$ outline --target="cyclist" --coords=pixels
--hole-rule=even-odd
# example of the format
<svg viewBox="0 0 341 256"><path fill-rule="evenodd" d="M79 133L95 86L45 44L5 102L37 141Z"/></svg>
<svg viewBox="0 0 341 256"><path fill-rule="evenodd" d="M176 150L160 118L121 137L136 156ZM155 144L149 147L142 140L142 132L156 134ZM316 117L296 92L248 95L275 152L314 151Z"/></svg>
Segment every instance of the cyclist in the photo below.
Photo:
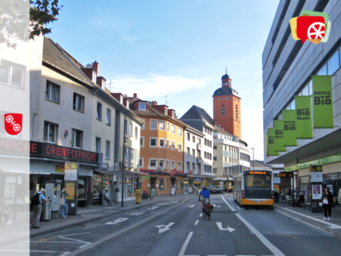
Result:
<svg viewBox="0 0 341 256"><path fill-rule="evenodd" d="M202 210L204 210L204 200L206 199L210 199L210 194L209 190L206 189L206 187L203 187L199 195L199 201L201 201L201 195L203 199L202 204Z"/></svg>

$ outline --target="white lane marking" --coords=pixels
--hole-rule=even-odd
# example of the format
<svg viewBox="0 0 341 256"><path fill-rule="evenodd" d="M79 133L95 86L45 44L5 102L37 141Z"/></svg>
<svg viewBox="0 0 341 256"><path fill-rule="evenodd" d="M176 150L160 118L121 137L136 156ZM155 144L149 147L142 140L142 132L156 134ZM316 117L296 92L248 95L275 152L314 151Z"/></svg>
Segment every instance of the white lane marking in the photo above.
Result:
<svg viewBox="0 0 341 256"><path fill-rule="evenodd" d="M305 217L313 220L318 222L326 224L329 228L336 229L341 229L341 226L331 223L329 223L325 221L314 218L304 214L299 213L289 209L287 209L283 207L277 206L278 207L294 213Z"/></svg>
<svg viewBox="0 0 341 256"><path fill-rule="evenodd" d="M184 254L191 238L193 234L193 232L190 232L183 245L178 255L179 256L201 256L199 255L186 255Z"/></svg>
<svg viewBox="0 0 341 256"><path fill-rule="evenodd" d="M166 225L159 225L155 227L159 228L159 232L158 232L159 234L164 232L170 230L170 227L176 223L172 222Z"/></svg>
<svg viewBox="0 0 341 256"><path fill-rule="evenodd" d="M236 229L231 228L227 226L227 228L223 228L222 225L222 223L220 222L216 222L217 225L220 230L225 231L229 231L230 233L234 231Z"/></svg>
<svg viewBox="0 0 341 256"><path fill-rule="evenodd" d="M78 247L81 248L82 248L92 243L92 242L83 241L78 239L68 238L68 236L82 235L86 234L90 234L90 232L85 232L87 233L80 233L65 235L58 236L58 238L65 239L63 240L68 240L80 243L85 243L82 245Z"/></svg>
<svg viewBox="0 0 341 256"><path fill-rule="evenodd" d="M192 208L196 205L188 205L189 208Z"/></svg>
<svg viewBox="0 0 341 256"><path fill-rule="evenodd" d="M202 217L202 213L201 212L200 217Z"/></svg>
<svg viewBox="0 0 341 256"><path fill-rule="evenodd" d="M58 256L64 256L70 253L71 252L65 252L62 254Z"/></svg>
<svg viewBox="0 0 341 256"><path fill-rule="evenodd" d="M237 213L234 214L252 231L265 246L276 256L285 256L285 254L284 254L276 247L267 239L255 228L246 220L239 214Z"/></svg>
<svg viewBox="0 0 341 256"><path fill-rule="evenodd" d="M195 224L193 225L197 225L199 221L200 220L196 220Z"/></svg>
<svg viewBox="0 0 341 256"><path fill-rule="evenodd" d="M144 213L145 212L136 212L129 215L133 216L138 216Z"/></svg>
<svg viewBox="0 0 341 256"><path fill-rule="evenodd" d="M121 222L128 220L130 218L121 218L117 219L113 221L105 223L105 224L110 225L114 225Z"/></svg>
<svg viewBox="0 0 341 256"><path fill-rule="evenodd" d="M195 212L193 211L188 214L193 214Z"/></svg>
<svg viewBox="0 0 341 256"><path fill-rule="evenodd" d="M155 207L148 208L147 210L154 210L160 207L156 206L153 206Z"/></svg>
<svg viewBox="0 0 341 256"><path fill-rule="evenodd" d="M223 196L221 197L223 200L231 210L232 211L236 211L226 200Z"/></svg>
<svg viewBox="0 0 341 256"><path fill-rule="evenodd" d="M51 251L35 250L0 250L0 252L25 252L30 253L30 252L45 253L54 253L58 251Z"/></svg>
<svg viewBox="0 0 341 256"><path fill-rule="evenodd" d="M242 209L238 206L235 207L239 210Z"/></svg>

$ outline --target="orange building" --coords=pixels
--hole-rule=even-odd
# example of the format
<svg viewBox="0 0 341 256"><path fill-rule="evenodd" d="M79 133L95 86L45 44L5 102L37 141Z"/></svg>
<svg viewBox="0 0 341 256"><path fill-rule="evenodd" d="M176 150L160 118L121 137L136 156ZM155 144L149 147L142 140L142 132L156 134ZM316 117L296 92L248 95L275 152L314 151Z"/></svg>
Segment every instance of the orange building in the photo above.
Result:
<svg viewBox="0 0 341 256"><path fill-rule="evenodd" d="M225 130L241 139L241 109L240 105L241 103L241 99L239 96L237 91L232 88L232 80L226 73L222 78L222 87L217 89L214 93L213 98L213 118L216 124L221 126Z"/></svg>
<svg viewBox="0 0 341 256"><path fill-rule="evenodd" d="M137 98L137 94L134 94L134 97L128 97L124 98L129 102L129 108L143 120L146 124L141 128L140 167L140 172L150 173L150 179L143 179L142 186L142 190L148 191L153 186L156 190L156 195L168 195L172 193L183 194L184 163L184 130L186 125L176 118L175 110L169 108L165 105L157 105L157 102L148 102Z"/></svg>

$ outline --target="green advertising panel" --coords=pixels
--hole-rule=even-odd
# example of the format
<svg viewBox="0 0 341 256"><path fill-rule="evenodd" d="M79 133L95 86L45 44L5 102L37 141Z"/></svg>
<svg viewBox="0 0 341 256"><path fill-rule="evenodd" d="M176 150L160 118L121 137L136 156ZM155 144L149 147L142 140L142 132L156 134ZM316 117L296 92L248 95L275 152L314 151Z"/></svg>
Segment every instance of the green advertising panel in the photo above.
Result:
<svg viewBox="0 0 341 256"><path fill-rule="evenodd" d="M264 152L265 154L263 155L268 156L268 139L267 132L265 132L264 137Z"/></svg>
<svg viewBox="0 0 341 256"><path fill-rule="evenodd" d="M333 119L332 91L332 76L312 76L313 98L313 128L334 128Z"/></svg>
<svg viewBox="0 0 341 256"><path fill-rule="evenodd" d="M284 135L283 137L284 124L283 120L274 120L275 138L275 151L278 152L284 152L286 151L286 147L282 146L284 145Z"/></svg>
<svg viewBox="0 0 341 256"><path fill-rule="evenodd" d="M284 146L297 146L296 135L296 110L283 110L282 113L283 120L284 126L283 137L284 135Z"/></svg>
<svg viewBox="0 0 341 256"><path fill-rule="evenodd" d="M312 139L313 137L312 125L311 114L311 97L309 96L295 96L296 112L296 138L299 139Z"/></svg>
<svg viewBox="0 0 341 256"><path fill-rule="evenodd" d="M267 132L268 140L268 147L267 152L268 150L268 156L277 156L279 155L278 152L275 151L275 129L273 128L268 128L268 134Z"/></svg>

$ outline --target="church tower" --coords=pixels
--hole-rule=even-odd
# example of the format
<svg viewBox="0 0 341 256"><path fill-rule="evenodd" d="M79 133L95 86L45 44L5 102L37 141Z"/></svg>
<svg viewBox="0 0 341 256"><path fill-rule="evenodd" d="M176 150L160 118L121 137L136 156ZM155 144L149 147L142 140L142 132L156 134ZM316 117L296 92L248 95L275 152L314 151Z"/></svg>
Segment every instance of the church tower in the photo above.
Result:
<svg viewBox="0 0 341 256"><path fill-rule="evenodd" d="M228 132L234 135L239 137L241 140L241 109L240 105L241 103L241 99L239 96L237 91L232 88L232 80L227 73L221 78L222 82L222 87L217 89L214 93L213 98L213 113L214 117L213 118L216 124L221 127Z"/></svg>

